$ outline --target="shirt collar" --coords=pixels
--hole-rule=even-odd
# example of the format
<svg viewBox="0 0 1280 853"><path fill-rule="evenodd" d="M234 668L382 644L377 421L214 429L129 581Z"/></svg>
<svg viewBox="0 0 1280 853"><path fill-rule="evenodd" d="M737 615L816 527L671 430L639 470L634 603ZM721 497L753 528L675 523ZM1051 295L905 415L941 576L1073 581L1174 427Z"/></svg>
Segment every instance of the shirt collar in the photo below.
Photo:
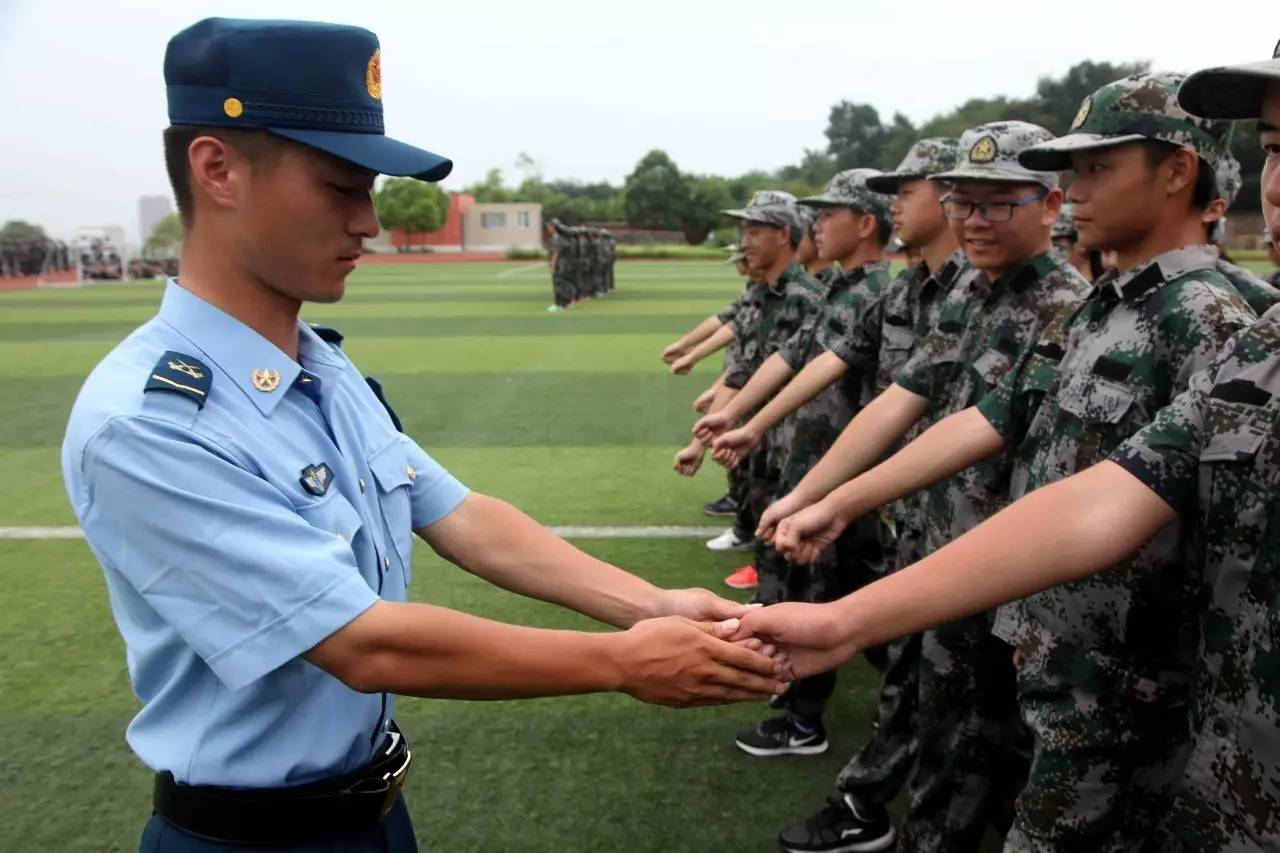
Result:
<svg viewBox="0 0 1280 853"><path fill-rule="evenodd" d="M779 276L776 282L770 284L766 284L766 291L773 296L779 296L783 295L786 285L806 274L802 266L797 262L792 262Z"/></svg>
<svg viewBox="0 0 1280 853"><path fill-rule="evenodd" d="M183 288L176 279L170 279L167 284L158 315L160 319L188 340L210 364L223 372L265 416L269 416L303 371L301 365L250 327ZM299 322L299 354L302 359L319 367L343 367L327 344L305 324Z"/></svg>
<svg viewBox="0 0 1280 853"><path fill-rule="evenodd" d="M1217 250L1210 244L1194 244L1162 253L1121 273L1110 270L1096 281L1092 293L1096 295L1108 295L1119 300L1137 302L1166 283L1196 271L1214 267L1218 259Z"/></svg>

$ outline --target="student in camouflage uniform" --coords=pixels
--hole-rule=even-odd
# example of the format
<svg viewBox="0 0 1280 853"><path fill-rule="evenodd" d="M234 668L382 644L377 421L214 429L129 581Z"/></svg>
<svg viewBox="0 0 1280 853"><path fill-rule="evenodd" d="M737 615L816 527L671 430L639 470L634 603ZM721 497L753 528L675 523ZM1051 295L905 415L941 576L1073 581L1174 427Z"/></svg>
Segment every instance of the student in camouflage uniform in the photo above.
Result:
<svg viewBox="0 0 1280 853"><path fill-rule="evenodd" d="M889 499L898 488L915 489L1012 446L1018 448L1010 490L1013 499L1103 459L1174 397L1233 333L1253 322L1252 311L1215 268L1218 258L1213 247L1201 244L1200 213L1217 194L1212 170L1227 154L1230 125L1191 118L1174 101L1181 75L1152 72L1109 84L1087 99L1071 134L1021 153L1021 162L1035 169L1077 170L1070 196L1086 214L1080 238L1092 249L1114 251L1127 271L1101 276L1081 310L1059 316L993 392L973 407L941 424L893 459L829 496L843 515ZM1148 836L1165 809L1186 748L1186 693L1190 678L1195 600L1189 590L1182 532L1172 526L1130 560L1124 570L1033 597L1001 610L993 630L1019 650L1019 706L1037 738L1028 786L1021 795L1006 850L1128 850ZM785 521L784 547L822 514L816 507L811 519Z"/></svg>
<svg viewBox="0 0 1280 853"><path fill-rule="evenodd" d="M868 188L894 197L890 209L897 237L904 247L921 253L922 262L903 271L888 285L883 303L876 395L889 388L905 366L918 343L936 323L938 306L966 262L938 202L947 191L946 185L926 180L929 175L950 170L956 165L958 139L928 138L917 141L894 171L868 178ZM802 849L814 844L817 850L834 841L875 845L878 838L890 841L887 806L898 796L916 762L915 718L921 634L913 634L884 645L882 680L875 720L870 736L839 773L836 784L839 796L812 817L784 827L777 836L784 849ZM917 502L894 502L883 530L884 560L889 571L914 563L921 555L923 523L917 517ZM774 513L789 514L783 501L769 506L761 525L761 536L772 532Z"/></svg>
<svg viewBox="0 0 1280 853"><path fill-rule="evenodd" d="M822 256L815 241L815 228L818 218L816 209L802 205L796 209L801 220L800 225L803 235L796 254L796 260L807 272L824 286L829 285L838 276L839 272L830 261Z"/></svg>
<svg viewBox="0 0 1280 853"><path fill-rule="evenodd" d="M553 304L549 307L548 311L562 310L568 306L571 300L568 290L569 286L565 272L567 265L567 260L564 256L566 241L561 232L563 227L558 219L552 219L547 228L547 248L552 278L553 290Z"/></svg>
<svg viewBox="0 0 1280 853"><path fill-rule="evenodd" d="M750 437L728 457L717 439L717 458L732 469L768 436L768 446L774 449L780 474L774 499L789 491L826 450L859 408L874 395L880 339L880 301L889 279L883 251L891 232L888 198L867 189L866 179L877 171L857 168L836 174L823 195L801 201L801 205L820 212L815 245L825 263L839 262L840 274L827 284L823 306L762 364L729 406L695 424L695 436L705 443L767 402L736 434ZM772 549L758 541L754 561L760 581L756 600L769 605L784 600L829 600L870 579L870 566L880 558L878 532L873 522L850 534L807 569L793 569ZM787 713L739 733L736 744L752 755L817 754L829 748L821 717L837 680L833 671L793 685L785 699Z"/></svg>
<svg viewBox="0 0 1280 853"><path fill-rule="evenodd" d="M1075 585L1108 568L1127 565L1127 557L1179 519L1187 531L1188 562L1198 569L1197 582L1187 591L1199 600L1198 658L1191 685L1192 751L1159 833L1143 849L1168 853L1236 853L1280 849L1280 711L1280 642L1274 627L1280 619L1280 549L1275 538L1280 525L1280 315L1274 310L1235 337L1209 367L1193 376L1186 390L1103 462L1066 480L1031 493L967 536L912 568L832 604L763 609L745 617L741 631L783 642L797 676L831 668L866 646L931 623L1038 593L1057 584ZM1179 91L1179 103L1193 114L1213 119L1261 118L1259 138L1268 152L1280 148L1280 59L1205 71L1190 76ZM1280 229L1280 171L1272 155L1262 172L1263 211L1273 234Z"/></svg>
<svg viewBox="0 0 1280 853"><path fill-rule="evenodd" d="M1215 246L1219 254L1215 269L1230 282L1250 306L1259 317L1280 300L1280 289L1252 272L1235 264L1226 256L1224 248L1226 213L1234 202L1242 185L1240 163L1229 153L1215 172L1217 197L1203 216L1206 223L1207 242Z"/></svg>
<svg viewBox="0 0 1280 853"><path fill-rule="evenodd" d="M611 292L615 289L614 266L616 259L616 241L610 230L604 229L601 233L604 243L604 292Z"/></svg>
<svg viewBox="0 0 1280 853"><path fill-rule="evenodd" d="M938 326L922 341L894 385L857 416L833 448L798 488L818 498L879 460L923 414L941 418L969 406L990 390L1057 313L1080 304L1088 283L1050 247L1049 232L1063 201L1057 174L1027 169L1017 161L1020 151L1053 138L1047 130L1022 122L998 122L969 129L961 138L958 168L930 176L930 180L955 184L942 205L972 267L955 282L940 308ZM919 758L902 835L910 850L975 850L989 822L1000 826L1010 820L1012 799L1021 783L1021 728L1017 718L1010 648L990 634L991 616L984 614L937 627L923 636L918 708ZM1007 455L938 484L925 495L925 549L931 551L990 516L1006 498L1012 459ZM865 822L887 823L887 815L861 815Z"/></svg>

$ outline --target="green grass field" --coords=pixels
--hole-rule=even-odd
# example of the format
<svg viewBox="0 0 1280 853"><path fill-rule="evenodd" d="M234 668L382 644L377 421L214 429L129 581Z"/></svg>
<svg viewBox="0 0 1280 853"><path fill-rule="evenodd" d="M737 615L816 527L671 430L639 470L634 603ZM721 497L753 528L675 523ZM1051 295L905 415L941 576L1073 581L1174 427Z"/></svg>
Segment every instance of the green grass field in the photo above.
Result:
<svg viewBox="0 0 1280 853"><path fill-rule="evenodd" d="M724 475L712 465L690 482L670 472L671 454L687 437L693 398L715 375L710 363L690 377L669 377L657 357L662 345L729 300L741 284L721 264L637 262L619 265L617 293L558 315L544 313L551 295L544 271L511 265L368 265L357 272L341 305L309 309L307 319L335 325L347 335L346 348L365 373L379 376L412 435L471 487L509 499L548 525L710 525L698 507L723 492ZM419 757L406 794L425 850L773 850L777 827L822 805L840 766L866 736L876 684L868 667L848 666L829 717L834 749L822 758L751 759L732 746L732 735L764 712L762 705L678 712L644 706L622 696L598 696L513 703L402 700L397 714ZM0 851L133 850L149 807L150 775L125 746L123 730L136 708L99 568L81 540L0 540L0 573L7 613L0 627ZM11 485L0 507L0 526L73 525L59 475L58 450L69 407L84 376L100 356L154 312L162 289L157 283L0 294L0 465ZM543 626L593 627L587 620L488 587L418 548L414 597L493 618ZM741 560L708 552L699 540L584 540L581 547L664 585L712 586Z"/></svg>

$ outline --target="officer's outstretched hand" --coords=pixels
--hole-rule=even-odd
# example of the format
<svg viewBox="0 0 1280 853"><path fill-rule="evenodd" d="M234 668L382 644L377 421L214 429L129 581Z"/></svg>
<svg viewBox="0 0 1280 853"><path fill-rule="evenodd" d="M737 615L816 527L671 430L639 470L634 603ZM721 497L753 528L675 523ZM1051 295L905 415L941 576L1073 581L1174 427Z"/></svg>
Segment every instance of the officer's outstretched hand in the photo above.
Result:
<svg viewBox="0 0 1280 853"><path fill-rule="evenodd" d="M716 395L716 388L712 386L698 396L695 400L693 406L694 411L703 414L707 413Z"/></svg>
<svg viewBox="0 0 1280 853"><path fill-rule="evenodd" d="M697 588L669 589L660 590L653 604L651 615L655 617L672 615L679 616L696 621L717 622L741 617L752 610L760 608L759 604L744 604L723 598L707 589Z"/></svg>
<svg viewBox="0 0 1280 853"><path fill-rule="evenodd" d="M851 638L851 627L842 622L834 605L787 602L753 610L742 618L735 639L756 638L776 647L783 664L784 675L793 681L830 670L852 658L859 651Z"/></svg>
<svg viewBox="0 0 1280 853"><path fill-rule="evenodd" d="M661 357L662 361L669 365L686 353L689 349L678 341L671 344L662 350Z"/></svg>
<svg viewBox="0 0 1280 853"><path fill-rule="evenodd" d="M705 457L705 449L700 443L696 441L678 451L675 455L673 466L673 470L686 477L692 477L697 473Z"/></svg>
<svg viewBox="0 0 1280 853"><path fill-rule="evenodd" d="M823 500L779 521L772 541L773 547L792 562L806 565L815 562L824 549L832 545L847 526L847 522L829 501Z"/></svg>
<svg viewBox="0 0 1280 853"><path fill-rule="evenodd" d="M712 454L714 459L726 468L731 469L736 468L748 454L757 447L760 441L760 436L753 430L745 426L724 433L714 440Z"/></svg>
<svg viewBox="0 0 1280 853"><path fill-rule="evenodd" d="M684 354L671 363L670 372L676 375L684 375L690 372L690 371L696 363L691 354Z"/></svg>
<svg viewBox="0 0 1280 853"><path fill-rule="evenodd" d="M689 707L741 701L758 701L783 692L787 685L779 674L788 665L752 648L729 641L741 632L738 619L715 623L699 623L675 615L638 622L620 636L617 657L622 676L619 690L645 702L673 707ZM746 634L740 639L753 643L759 639Z"/></svg>
<svg viewBox="0 0 1280 853"><path fill-rule="evenodd" d="M732 422L724 412L716 412L705 416L696 421L692 429L692 434L703 444L710 445L726 430L732 426Z"/></svg>

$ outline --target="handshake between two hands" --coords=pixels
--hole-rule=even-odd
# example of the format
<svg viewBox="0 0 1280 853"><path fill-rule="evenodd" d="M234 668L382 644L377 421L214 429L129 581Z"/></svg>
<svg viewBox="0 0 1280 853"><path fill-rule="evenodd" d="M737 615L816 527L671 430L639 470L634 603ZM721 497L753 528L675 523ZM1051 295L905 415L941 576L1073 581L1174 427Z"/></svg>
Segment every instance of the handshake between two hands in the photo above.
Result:
<svg viewBox="0 0 1280 853"><path fill-rule="evenodd" d="M734 603L703 589L663 590L654 617L638 622L620 636L623 677L620 690L648 703L684 707L763 700L784 692L791 681L826 671L851 658L857 652L830 605L786 603L766 607Z"/></svg>

